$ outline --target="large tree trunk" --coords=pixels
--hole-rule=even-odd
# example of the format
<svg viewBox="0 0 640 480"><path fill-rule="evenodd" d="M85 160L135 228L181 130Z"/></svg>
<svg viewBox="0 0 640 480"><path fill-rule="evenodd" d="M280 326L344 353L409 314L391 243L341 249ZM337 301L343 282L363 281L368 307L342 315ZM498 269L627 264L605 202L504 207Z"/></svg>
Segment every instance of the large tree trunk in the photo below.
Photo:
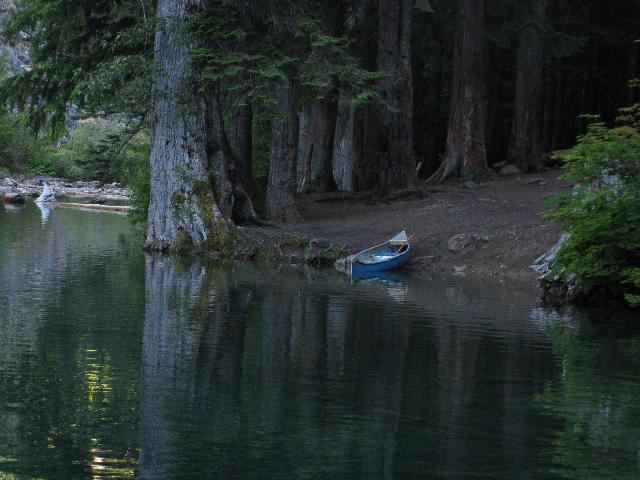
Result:
<svg viewBox="0 0 640 480"><path fill-rule="evenodd" d="M338 190L348 192L365 188L363 176L365 120L366 108L355 108L352 104L354 93L349 85L340 85L338 91L338 102L332 156L332 169L334 182ZM367 27L373 22L374 10L370 0L354 0L348 4L344 25L345 35L352 37L354 41L350 53L361 61L365 67L376 68L375 48L372 52L370 44L367 40Z"/></svg>
<svg viewBox="0 0 640 480"><path fill-rule="evenodd" d="M542 149L541 144L541 128L542 120L541 116L542 98L543 41L538 22L544 17L545 0L527 0L522 2L520 6L523 25L520 34L518 50L518 61L514 110L509 148L506 157L507 162L515 165L524 172L531 170L538 170L541 166Z"/></svg>
<svg viewBox="0 0 640 480"><path fill-rule="evenodd" d="M337 113L332 156L332 170L334 182L338 191L351 192L365 188L363 176L363 165L364 151L363 147L365 126L365 109L352 106L353 97L347 89L341 89L339 94L338 109Z"/></svg>
<svg viewBox="0 0 640 480"><path fill-rule="evenodd" d="M545 76L543 92L543 115L541 139L541 148L544 153L552 151L551 144L553 125L553 114L554 82L554 77L551 71L550 71L552 67L549 67Z"/></svg>
<svg viewBox="0 0 640 480"><path fill-rule="evenodd" d="M209 141L208 147L209 159L209 167L212 172L228 172L231 165L237 165L237 158L234 154L231 139L236 140L237 130L232 121L227 129L224 122L222 106L217 87L213 87L211 91L209 101L207 105L207 129ZM229 218L236 223L248 223L254 221L257 217L250 197L244 188L244 184L236 177L230 178L226 175L219 175L213 174L211 178L217 203L225 218ZM228 134L228 128L236 131L232 135ZM244 132L245 135L251 133L250 129Z"/></svg>
<svg viewBox="0 0 640 480"><path fill-rule="evenodd" d="M321 100L313 101L308 110L308 129L301 161L302 173L302 178L299 185L301 191L312 192L326 192L331 190L333 186L332 169L331 165L336 118L336 107L332 98L328 97Z"/></svg>
<svg viewBox="0 0 640 480"><path fill-rule="evenodd" d="M465 177L479 176L485 174L487 170L483 106L483 46L484 0L458 0L458 9L456 27L453 80L446 153L440 168L431 176L430 181L441 181L453 175Z"/></svg>
<svg viewBox="0 0 640 480"><path fill-rule="evenodd" d="M218 230L227 228L226 220L217 203L208 172L207 126L205 101L194 85L193 79L188 78L188 57L194 46L193 41L186 31L185 24L194 10L202 7L201 2L192 0L159 0L157 9L158 29L156 33L154 57L156 66L153 81L153 103L151 155L151 199L149 208L147 234L145 247L150 250L164 251L187 244L200 246ZM224 183L226 179L226 171L212 171L212 175Z"/></svg>
<svg viewBox="0 0 640 480"><path fill-rule="evenodd" d="M252 108L247 95L243 92L237 92L232 95L233 105L230 107L227 131L229 145L233 156L235 176L233 180L243 186L247 191L252 192L254 188L253 182L252 163Z"/></svg>
<svg viewBox="0 0 640 480"><path fill-rule="evenodd" d="M269 170L265 210L266 216L271 219L284 220L295 218L298 214L295 203L296 183L296 175L295 168L297 153L298 129L298 117L296 109L296 98L293 72L287 71L286 78L277 82L274 88L276 104L276 115L272 122L271 155L271 161Z"/></svg>
<svg viewBox="0 0 640 480"><path fill-rule="evenodd" d="M395 188L402 188L414 183L416 168L414 154L413 129L413 91L411 61L411 24L413 0L379 0L378 44L377 53L377 68L388 73L379 83L379 91L384 103L376 108L376 132L374 140L377 145L375 162L377 179L372 182L380 181L380 185L370 185L385 190L390 187Z"/></svg>
<svg viewBox="0 0 640 480"><path fill-rule="evenodd" d="M301 192L304 186L306 173L305 162L305 153L309 132L309 115L310 117L309 107L305 106L298 114L298 148L296 164L296 179L297 191Z"/></svg>

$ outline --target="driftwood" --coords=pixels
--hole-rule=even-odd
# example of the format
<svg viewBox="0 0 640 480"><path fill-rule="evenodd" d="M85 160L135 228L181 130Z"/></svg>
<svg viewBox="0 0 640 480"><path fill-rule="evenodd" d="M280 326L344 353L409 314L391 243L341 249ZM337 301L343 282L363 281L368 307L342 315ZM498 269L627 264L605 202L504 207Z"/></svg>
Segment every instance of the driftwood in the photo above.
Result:
<svg viewBox="0 0 640 480"><path fill-rule="evenodd" d="M86 210L104 211L109 212L123 214L127 214L134 207L122 205L111 205L89 204L80 203L60 202L47 202L51 205L58 207L79 209Z"/></svg>

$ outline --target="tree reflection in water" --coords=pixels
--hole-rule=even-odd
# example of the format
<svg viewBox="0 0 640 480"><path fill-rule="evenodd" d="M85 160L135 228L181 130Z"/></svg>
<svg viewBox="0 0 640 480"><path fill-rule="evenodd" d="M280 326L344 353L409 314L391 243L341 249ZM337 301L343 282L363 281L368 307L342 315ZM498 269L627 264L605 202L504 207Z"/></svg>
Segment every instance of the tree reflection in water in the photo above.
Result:
<svg viewBox="0 0 640 480"><path fill-rule="evenodd" d="M577 479L640 479L640 336L637 326L620 327L600 325L595 330L588 322L584 321L572 326L561 325L551 328L554 355L561 366L561 375L547 382L543 391L537 396L536 401L553 418L561 423L550 440L552 460L559 466L553 471L564 478Z"/></svg>
<svg viewBox="0 0 640 480"><path fill-rule="evenodd" d="M263 268L244 263L212 264L141 255L136 240L122 234L126 220L110 216L100 219L80 211L56 210L43 228L38 208L29 204L19 212L0 211L0 399L0 477L93 478L379 478L639 478L639 442L640 344L639 327L609 327L567 314L533 308L533 292L470 279L442 278L406 280L399 296L397 284L374 281L352 283L331 271ZM622 325L617 312L608 323Z"/></svg>

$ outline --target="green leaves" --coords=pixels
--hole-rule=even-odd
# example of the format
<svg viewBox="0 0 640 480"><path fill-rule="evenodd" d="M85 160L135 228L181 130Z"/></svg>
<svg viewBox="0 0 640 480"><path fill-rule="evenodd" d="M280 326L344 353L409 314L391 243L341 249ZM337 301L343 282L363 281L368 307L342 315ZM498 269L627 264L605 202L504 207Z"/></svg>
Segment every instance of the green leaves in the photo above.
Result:
<svg viewBox="0 0 640 480"><path fill-rule="evenodd" d="M566 275L575 274L581 279L585 297L595 288L605 288L614 296L618 296L632 306L640 306L640 209L640 134L631 128L609 129L599 122L590 126L587 133L579 138L577 145L564 156L566 163L563 178L577 185L572 191L558 195L548 211L548 217L557 222L566 223L565 230L570 236L559 253L558 262L565 270Z"/></svg>
<svg viewBox="0 0 640 480"><path fill-rule="evenodd" d="M153 49L154 22L147 14L154 11L152 0L116 0L109 2L58 0L24 0L7 27L7 35L17 36L23 30L31 35L31 50L32 70L4 80L0 85L0 96L5 103L28 109L29 122L34 131L40 132L45 126L54 137L63 134L65 114L71 104L92 115L108 115L114 112L140 117L148 110Z"/></svg>
<svg viewBox="0 0 640 480"><path fill-rule="evenodd" d="M252 3L251 16L234 2L215 1L210 3L207 9L191 21L190 30L201 46L193 51L191 58L198 81L202 83L202 88L208 88L215 84L222 92L241 89L250 97L253 105L274 105L273 88L274 83L293 76L302 102L323 98L331 93L338 83L344 87L353 90L357 103L361 104L379 99L373 88L374 82L384 74L368 71L361 66L361 62L350 53L350 38L329 34L327 5L320 2L305 2L296 9L295 16L283 13L283 7L263 0Z"/></svg>
<svg viewBox="0 0 640 480"><path fill-rule="evenodd" d="M415 10L422 13L433 13L434 11L430 1L428 0L416 0L414 7Z"/></svg>

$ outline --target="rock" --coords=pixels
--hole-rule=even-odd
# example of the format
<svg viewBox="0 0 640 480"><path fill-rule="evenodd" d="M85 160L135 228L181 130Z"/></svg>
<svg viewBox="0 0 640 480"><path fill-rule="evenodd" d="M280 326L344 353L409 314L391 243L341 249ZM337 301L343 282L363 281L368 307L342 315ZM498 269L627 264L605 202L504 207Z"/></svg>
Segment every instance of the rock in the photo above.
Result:
<svg viewBox="0 0 640 480"><path fill-rule="evenodd" d="M490 238L486 235L482 235L474 234L473 237L474 242L478 243L481 242L487 243L490 242Z"/></svg>
<svg viewBox="0 0 640 480"><path fill-rule="evenodd" d="M578 299L581 288L581 284L579 278L574 274L570 274L567 278L563 278L564 269L555 268L558 253L564 243L568 239L568 235L563 234L558 241L549 251L538 257L531 267L538 275L538 283L542 291L541 295L541 299L544 304L556 306L563 305L574 302Z"/></svg>
<svg viewBox="0 0 640 480"><path fill-rule="evenodd" d="M25 196L20 193L10 192L4 194L3 199L4 203L11 204L24 204L25 202Z"/></svg>
<svg viewBox="0 0 640 480"><path fill-rule="evenodd" d="M318 266L324 266L335 265L338 260L345 255L346 249L343 245L331 243L323 239L312 239L305 251L304 258L307 264Z"/></svg>
<svg viewBox="0 0 640 480"><path fill-rule="evenodd" d="M479 185L472 181L465 181L463 184L464 188L468 190L475 190L479 188L478 186Z"/></svg>
<svg viewBox="0 0 640 480"><path fill-rule="evenodd" d="M465 276L465 273L464 273L467 267L466 265L461 265L463 266L453 266L453 275L461 276Z"/></svg>
<svg viewBox="0 0 640 480"><path fill-rule="evenodd" d="M428 256L423 256L415 258L414 262L417 263L434 263L440 260L440 256L436 255L430 255Z"/></svg>
<svg viewBox="0 0 640 480"><path fill-rule="evenodd" d="M537 273L541 278L549 274L555 264L557 258L557 254L568 237L566 234L563 234L555 245L548 251L536 259L531 267L531 269Z"/></svg>
<svg viewBox="0 0 640 480"><path fill-rule="evenodd" d="M472 245L473 241L473 236L467 233L462 233L450 237L447 243L449 251L456 253L461 253Z"/></svg>
<svg viewBox="0 0 640 480"><path fill-rule="evenodd" d="M547 184L547 182L540 178L535 177L533 178L527 179L523 182L526 184L533 185L538 185L542 186Z"/></svg>
<svg viewBox="0 0 640 480"><path fill-rule="evenodd" d="M352 262L355 255L351 255L346 257L345 257L338 260L334 263L334 267L339 271L345 273L349 272L351 262Z"/></svg>
<svg viewBox="0 0 640 480"><path fill-rule="evenodd" d="M523 174L522 173L522 172L519 168L514 165L510 164L506 164L499 172L498 175L502 177L517 175Z"/></svg>
<svg viewBox="0 0 640 480"><path fill-rule="evenodd" d="M331 244L329 240L321 238L314 238L309 241L309 248L313 250L318 249L324 248L328 248Z"/></svg>

